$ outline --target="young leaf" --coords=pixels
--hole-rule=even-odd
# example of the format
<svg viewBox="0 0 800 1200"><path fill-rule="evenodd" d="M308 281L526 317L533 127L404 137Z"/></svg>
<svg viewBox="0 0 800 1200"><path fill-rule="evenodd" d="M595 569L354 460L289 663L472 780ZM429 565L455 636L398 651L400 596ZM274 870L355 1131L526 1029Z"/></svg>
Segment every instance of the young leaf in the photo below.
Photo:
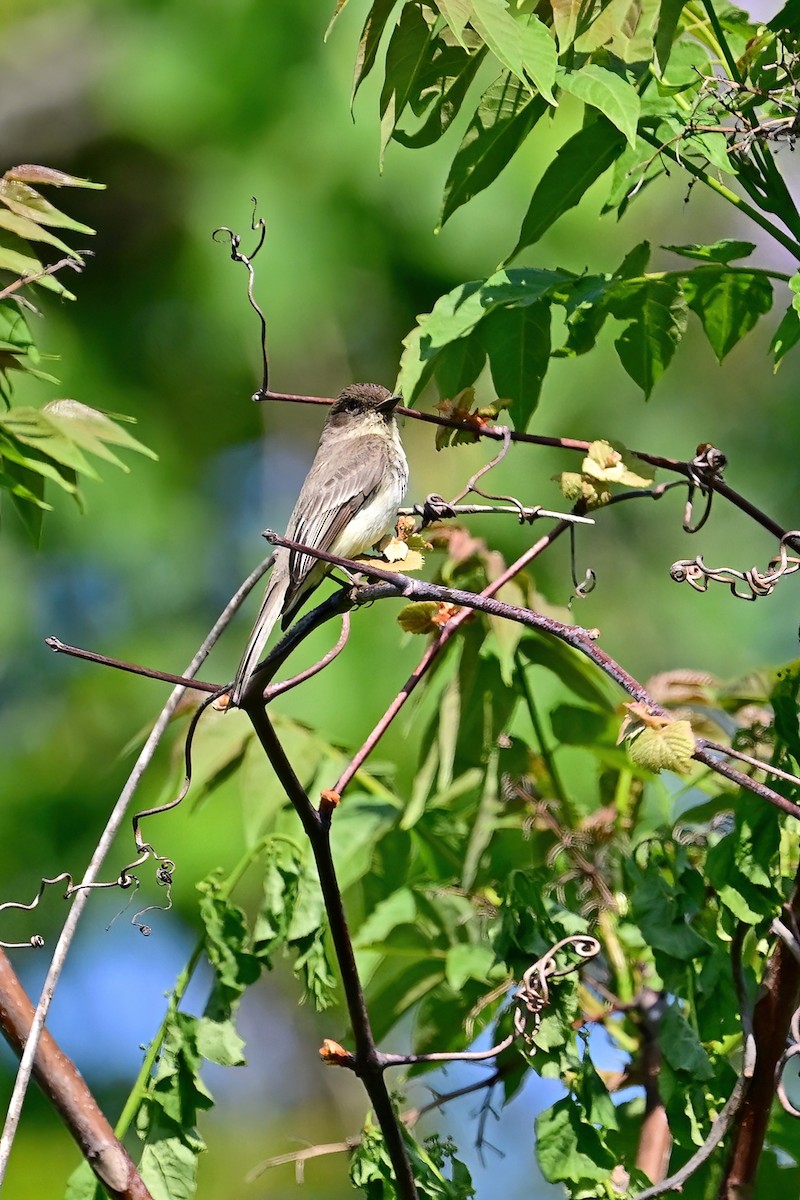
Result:
<svg viewBox="0 0 800 1200"><path fill-rule="evenodd" d="M769 347L774 356L774 372L777 372L784 357L797 343L800 338L800 313L792 303L787 310L774 334Z"/></svg>
<svg viewBox="0 0 800 1200"><path fill-rule="evenodd" d="M564 73L559 79L559 84L562 89L595 108L623 133L631 147L635 142L637 126L641 110L641 102L638 92L625 78L594 63L589 63L577 71Z"/></svg>
<svg viewBox="0 0 800 1200"><path fill-rule="evenodd" d="M513 258L523 249L537 242L556 220L580 201L589 187L604 173L621 151L624 140L618 129L603 117L583 128L560 147L555 158L549 165L534 191L516 246L509 257Z"/></svg>
<svg viewBox="0 0 800 1200"><path fill-rule="evenodd" d="M8 172L0 180L0 203L15 213L41 225L64 228L85 234L94 234L94 230L87 226L70 218L58 210L30 186L13 178L13 172Z"/></svg>

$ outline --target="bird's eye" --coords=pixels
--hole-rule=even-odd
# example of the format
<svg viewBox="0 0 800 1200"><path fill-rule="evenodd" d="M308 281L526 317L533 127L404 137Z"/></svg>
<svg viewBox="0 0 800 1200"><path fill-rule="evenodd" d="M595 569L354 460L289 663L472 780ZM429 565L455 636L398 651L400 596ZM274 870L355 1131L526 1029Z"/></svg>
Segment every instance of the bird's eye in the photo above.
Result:
<svg viewBox="0 0 800 1200"><path fill-rule="evenodd" d="M344 407L346 412L353 413L357 411L358 407L358 403L354 400L348 400Z"/></svg>

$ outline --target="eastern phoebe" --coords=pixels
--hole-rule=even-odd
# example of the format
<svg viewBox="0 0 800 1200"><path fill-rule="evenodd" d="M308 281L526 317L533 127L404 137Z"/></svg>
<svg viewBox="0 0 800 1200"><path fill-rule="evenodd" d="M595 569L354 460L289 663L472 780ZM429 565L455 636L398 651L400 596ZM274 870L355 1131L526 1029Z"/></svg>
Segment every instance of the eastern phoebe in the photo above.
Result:
<svg viewBox="0 0 800 1200"><path fill-rule="evenodd" d="M344 389L328 413L315 457L289 521L286 538L350 559L365 552L395 525L408 480L408 466L393 411L402 398L375 384L353 384ZM284 548L276 548L273 569L258 618L237 671L230 695L230 704L240 705L270 634L279 617L284 630L300 606L331 569L330 564Z"/></svg>

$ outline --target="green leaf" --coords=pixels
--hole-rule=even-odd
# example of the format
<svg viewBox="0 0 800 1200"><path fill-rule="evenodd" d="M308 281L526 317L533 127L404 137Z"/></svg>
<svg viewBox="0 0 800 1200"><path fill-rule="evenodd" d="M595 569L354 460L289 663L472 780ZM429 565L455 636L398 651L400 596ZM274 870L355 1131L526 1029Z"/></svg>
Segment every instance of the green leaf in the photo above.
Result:
<svg viewBox="0 0 800 1200"><path fill-rule="evenodd" d="M49 422L59 429L73 442L96 456L112 462L126 472L129 468L108 449L109 444L142 454L157 462L158 455L135 438L121 425L107 414L72 399L60 399L47 404L42 410Z"/></svg>
<svg viewBox="0 0 800 1200"><path fill-rule="evenodd" d="M679 19L686 0L661 0L659 11L655 43L655 53L662 75L666 68L671 54Z"/></svg>
<svg viewBox="0 0 800 1200"><path fill-rule="evenodd" d="M64 1200L98 1200L101 1195L99 1182L88 1163L84 1159L71 1174L68 1179Z"/></svg>
<svg viewBox="0 0 800 1200"><path fill-rule="evenodd" d="M203 1017L198 1020L196 1028L196 1039L197 1049L204 1059L222 1066L231 1066L244 1065L245 1061L243 1051L245 1043L238 1033L232 1020L216 1020L210 1017Z"/></svg>
<svg viewBox="0 0 800 1200"><path fill-rule="evenodd" d="M614 125L600 117L596 122L586 126L563 144L546 170L534 191L528 211L523 221L518 241L510 257L515 257L522 249L537 242L558 218L580 202L588 189L604 172L619 154L624 140Z"/></svg>
<svg viewBox="0 0 800 1200"><path fill-rule="evenodd" d="M596 710L567 704L559 704L551 711L550 718L553 735L559 744L593 746L602 741L608 741L608 716Z"/></svg>
<svg viewBox="0 0 800 1200"><path fill-rule="evenodd" d="M433 35L423 15L421 6L416 3L405 3L399 21L393 32L386 54L385 79L380 99L381 129L381 159L403 112L411 97L418 95L422 72L425 65Z"/></svg>
<svg viewBox="0 0 800 1200"><path fill-rule="evenodd" d="M553 16L553 23L557 38L560 51L563 53L573 42L576 34L578 20L583 7L582 0L551 0Z"/></svg>
<svg viewBox="0 0 800 1200"><path fill-rule="evenodd" d="M633 318L615 343L620 360L627 373L642 388L647 398L669 364L687 328L687 306L680 279L650 280L620 292L608 305L612 314L621 319Z"/></svg>
<svg viewBox="0 0 800 1200"><path fill-rule="evenodd" d="M45 274L43 263L38 259L15 248L16 244L14 239L0 230L0 271L7 271L17 279L30 280L31 283L53 292L65 299L74 300L75 296L65 288L53 274Z"/></svg>
<svg viewBox="0 0 800 1200"><path fill-rule="evenodd" d="M200 914L205 928L205 950L215 975L217 986L221 991L226 1003L232 1003L259 977L261 966L258 958L251 949L251 939L245 914L241 908L228 899L216 894L215 881L202 881L197 888L201 891Z"/></svg>
<svg viewBox="0 0 800 1200"><path fill-rule="evenodd" d="M399 806L369 796L348 794L347 801L338 809L331 831L331 843L340 889L344 891L360 879L369 871L374 855L376 843L397 823L400 813Z"/></svg>
<svg viewBox="0 0 800 1200"><path fill-rule="evenodd" d="M708 1054L702 1045L697 1034L681 1011L677 1003L673 1001L666 1009L660 1024L658 1037L660 1049L669 1065L676 1071L684 1072L693 1081L713 1078L714 1073Z"/></svg>
<svg viewBox="0 0 800 1200"><path fill-rule="evenodd" d="M78 262L83 262L82 257L64 242L39 224L4 207L0 207L0 229L6 230L27 241L38 241L55 247Z"/></svg>
<svg viewBox="0 0 800 1200"><path fill-rule="evenodd" d="M463 36L463 32L471 17L471 5L470 0L435 0L436 6L447 22L453 34L462 45L466 46Z"/></svg>
<svg viewBox="0 0 800 1200"><path fill-rule="evenodd" d="M389 18L399 0L374 0L366 18L360 38L356 58L351 100L351 111L360 86L370 73L374 65L380 41Z"/></svg>
<svg viewBox="0 0 800 1200"><path fill-rule="evenodd" d="M569 271L533 269L501 270L487 280L463 284L439 299L431 312L420 316L418 326L404 340L404 350L396 387L410 404L417 397L433 373L438 358L445 346L472 332L491 310L500 306L524 306L536 303L574 277Z"/></svg>
<svg viewBox="0 0 800 1200"><path fill-rule="evenodd" d="M684 278L684 292L688 305L700 318L706 335L717 358L721 362L742 337L754 327L761 315L769 311L772 305L773 295L771 282L764 272L743 270L719 271L712 268L697 268Z"/></svg>
<svg viewBox="0 0 800 1200"><path fill-rule="evenodd" d="M774 356L774 373L777 371L784 357L797 343L800 338L800 313L792 303L787 310L777 328L770 343L770 350Z"/></svg>
<svg viewBox="0 0 800 1200"><path fill-rule="evenodd" d="M755 244L750 242L731 239L722 239L716 242L705 245L692 244L682 245L665 245L661 248L685 257L727 265L738 259L748 257L756 248Z"/></svg>
<svg viewBox="0 0 800 1200"><path fill-rule="evenodd" d="M93 234L95 230L66 216L26 183L15 180L7 175L0 180L0 205L4 205L13 212L41 225L64 228L85 234ZM77 186L89 186L100 187L104 185L89 185L82 181Z"/></svg>
<svg viewBox="0 0 800 1200"><path fill-rule="evenodd" d="M800 762L800 724L798 718L798 691L800 687L800 663L794 663L778 671L775 685L770 694L770 699L775 715L775 735L799 764Z"/></svg>
<svg viewBox="0 0 800 1200"><path fill-rule="evenodd" d="M465 389L470 387L479 376L485 363L486 353L479 337L468 335L449 343L441 349L437 357L434 368L436 383L441 397L452 399Z"/></svg>
<svg viewBox="0 0 800 1200"><path fill-rule="evenodd" d="M588 1181L599 1182L607 1180L615 1164L613 1156L605 1145L598 1130L581 1118L579 1107L568 1096L538 1115L535 1122L537 1160L544 1176L551 1183L566 1182L576 1184Z"/></svg>
<svg viewBox="0 0 800 1200"><path fill-rule="evenodd" d="M481 340L488 356L493 382L499 398L510 400L510 413L516 430L525 430L537 406L542 385L549 363L551 345L550 338L551 311L549 303L541 301L528 306L497 309L485 318L481 326Z"/></svg>
<svg viewBox="0 0 800 1200"><path fill-rule="evenodd" d="M566 688L593 706L611 712L615 706L610 694L607 679L600 669L571 647L555 639L527 632L518 645L519 654L529 663L538 665L552 673Z"/></svg>
<svg viewBox="0 0 800 1200"><path fill-rule="evenodd" d="M197 1153L179 1134L169 1137L164 1137L147 1144L143 1151L138 1171L154 1200L193 1200L196 1194L198 1159Z"/></svg>
<svg viewBox="0 0 800 1200"><path fill-rule="evenodd" d="M24 317L18 306L10 303L1 303L0 308L0 351L6 351L16 354L26 354L30 352L34 345L30 330Z"/></svg>
<svg viewBox="0 0 800 1200"><path fill-rule="evenodd" d="M487 985L489 973L495 962L495 955L489 946L477 944L459 943L449 948L446 955L445 966L446 979L450 987L457 992L461 991L468 980L473 979Z"/></svg>
<svg viewBox="0 0 800 1200"><path fill-rule="evenodd" d="M524 81L525 71L522 26L511 14L506 5L505 0L470 0L472 26L481 36L491 51L502 65L518 78Z"/></svg>
<svg viewBox="0 0 800 1200"><path fill-rule="evenodd" d="M15 507L33 545L38 548L41 542L44 511L51 510L52 506L44 501L44 491L45 481L42 475L18 464L4 460L0 456L0 467L5 463L5 471L0 470L0 488L9 491Z"/></svg>
<svg viewBox="0 0 800 1200"><path fill-rule="evenodd" d="M439 36L430 40L426 49L426 60L421 66L416 79L416 92L409 95L408 103L417 117L427 114L422 126L412 133L395 127L393 139L408 148L421 148L432 144L444 134L459 111L469 88L487 52L485 46L470 52L458 46L449 45Z"/></svg>
<svg viewBox="0 0 800 1200"><path fill-rule="evenodd" d="M548 107L541 96L532 97L523 82L506 72L490 86L481 98L451 165L445 186L440 226L460 207L492 183L509 162Z"/></svg>
<svg viewBox="0 0 800 1200"><path fill-rule="evenodd" d="M634 146L641 107L640 97L635 88L624 78L605 68L593 63L589 63L576 72L566 72L558 78L559 86L565 91L595 108L623 133L630 145Z"/></svg>
<svg viewBox="0 0 800 1200"><path fill-rule="evenodd" d="M558 63L558 54L553 37L546 25L533 14L521 27L523 59L524 68L541 95L553 106L557 105L553 93Z"/></svg>

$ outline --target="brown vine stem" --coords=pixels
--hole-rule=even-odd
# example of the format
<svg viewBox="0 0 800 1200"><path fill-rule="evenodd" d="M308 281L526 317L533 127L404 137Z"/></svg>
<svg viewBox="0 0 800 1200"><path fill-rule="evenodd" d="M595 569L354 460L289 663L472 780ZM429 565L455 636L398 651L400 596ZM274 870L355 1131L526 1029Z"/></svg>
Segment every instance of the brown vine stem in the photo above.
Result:
<svg viewBox="0 0 800 1200"><path fill-rule="evenodd" d="M62 1051L48 1031L43 1030L33 1070L38 1083L59 1114L97 1178L114 1200L152 1200L151 1194L142 1180L134 1163L116 1136L82 1077L70 1059ZM18 1056L22 1054L29 1034L34 1010L5 953L0 949L0 1027L7 1042Z"/></svg>
<svg viewBox="0 0 800 1200"><path fill-rule="evenodd" d="M395 410L396 416L404 416L427 423L468 432L476 436L501 441L506 437L502 427L480 426L470 421L460 420L399 405ZM709 487L780 540L787 530L717 476L709 481ZM586 454L591 446L591 441L534 434L515 430L510 433L510 441L536 445ZM681 460L634 449L636 456L654 467L672 471L688 479L691 477L691 463ZM259 399L281 402L331 406L332 398L316 397L274 392L266 392Z"/></svg>
<svg viewBox="0 0 800 1200"><path fill-rule="evenodd" d="M388 598L431 600L470 608L493 616L511 620L554 637L573 647L596 664L618 686L656 715L668 715L652 698L643 686L612 657L596 645L593 634L579 626L570 626L551 618L522 607L503 603L492 597L418 580L365 563L339 557L291 540L266 530L264 536L272 543L344 568L351 574L362 573L381 581L375 585L362 587L356 603L365 603ZM800 808L776 792L716 758L704 748L703 739L698 737L693 757L740 786L793 816L800 817Z"/></svg>
<svg viewBox="0 0 800 1200"><path fill-rule="evenodd" d="M354 1070L363 1083L382 1133L394 1172L399 1197L403 1200L419 1200L411 1165L399 1119L393 1107L383 1075L383 1065L375 1043L332 856L330 842L330 818L315 809L292 767L259 698L251 692L243 697L243 704L261 744L287 796L293 805L311 845L317 868L355 1043Z"/></svg>
<svg viewBox="0 0 800 1200"><path fill-rule="evenodd" d="M105 826L82 880L82 888L75 897L55 949L33 1018L15 1082L0 1143L0 1190L4 1180L10 1154L50 1004L90 891L84 886L94 882L124 819L130 802L159 744L184 693L184 686L178 686L170 695L140 753ZM185 675L188 679L198 670L246 597L267 570L267 559L250 574L225 607L186 670Z"/></svg>

